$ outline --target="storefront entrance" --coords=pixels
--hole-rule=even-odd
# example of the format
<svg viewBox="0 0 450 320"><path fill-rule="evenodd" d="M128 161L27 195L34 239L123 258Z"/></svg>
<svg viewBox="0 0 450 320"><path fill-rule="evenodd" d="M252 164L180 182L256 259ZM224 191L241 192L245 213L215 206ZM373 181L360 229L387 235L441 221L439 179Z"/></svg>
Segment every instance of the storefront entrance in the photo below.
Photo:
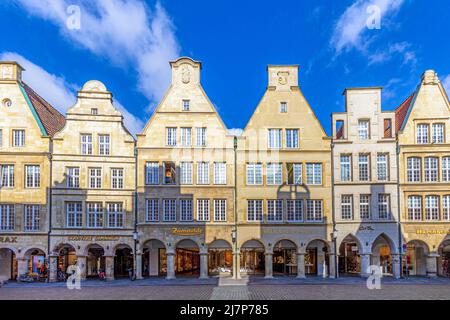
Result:
<svg viewBox="0 0 450 320"><path fill-rule="evenodd" d="M48 276L47 263L45 254L42 250L38 249L31 249L26 252L24 256L28 261L28 274L33 277L37 281L45 282Z"/></svg>
<svg viewBox="0 0 450 320"><path fill-rule="evenodd" d="M100 246L96 245L91 245L88 250L87 263L87 278L97 278L100 272L104 272L106 271L105 264L104 249Z"/></svg>
<svg viewBox="0 0 450 320"><path fill-rule="evenodd" d="M264 275L265 271L265 250L263 244L256 240L249 240L243 244L240 250L240 269L241 274L254 275Z"/></svg>
<svg viewBox="0 0 450 320"><path fill-rule="evenodd" d="M18 272L17 271L17 263L15 253L11 250L6 248L2 248L1 250L0 248L0 278L5 279L11 280L15 280L17 277Z"/></svg>
<svg viewBox="0 0 450 320"><path fill-rule="evenodd" d="M200 272L200 260L199 249L197 245L194 241L186 239L181 241L177 244L176 250L175 261L175 272L176 276L180 275L193 276L199 276Z"/></svg>
<svg viewBox="0 0 450 320"><path fill-rule="evenodd" d="M297 275L297 249L296 244L288 240L281 240L274 246L273 255L273 275Z"/></svg>
<svg viewBox="0 0 450 320"><path fill-rule="evenodd" d="M424 242L418 240L414 240L407 243L406 259L404 259L404 271L407 276L426 276L427 272L426 271L426 260L429 252L428 247Z"/></svg>
<svg viewBox="0 0 450 320"><path fill-rule="evenodd" d="M70 245L63 245L59 251L58 262L58 272L62 272L68 276L67 272L68 266L72 266L77 264L77 258L75 248Z"/></svg>
<svg viewBox="0 0 450 320"><path fill-rule="evenodd" d="M360 272L360 265L359 246L356 240L351 236L347 236L342 242L339 249L339 273L345 275L358 275Z"/></svg>
<svg viewBox="0 0 450 320"><path fill-rule="evenodd" d="M154 277L165 276L167 273L167 262L166 251L164 243L155 239L153 239L146 242L143 247L142 264L142 271L144 277Z"/></svg>
<svg viewBox="0 0 450 320"><path fill-rule="evenodd" d="M328 246L326 242L322 240L315 240L310 242L307 246L305 258L305 275L325 276L325 277L329 275L329 250Z"/></svg>
<svg viewBox="0 0 450 320"><path fill-rule="evenodd" d="M227 241L223 240L216 240L208 245L208 269L209 275L231 275L232 273L233 257L231 245Z"/></svg>
<svg viewBox="0 0 450 320"><path fill-rule="evenodd" d="M393 268L391 251L391 246L393 246L392 241L388 237L383 234L377 237L372 246L372 259L371 264L376 266L380 266L384 275L393 275Z"/></svg>
<svg viewBox="0 0 450 320"><path fill-rule="evenodd" d="M439 249L439 253L440 257L438 260L439 261L438 266L438 274L441 276L450 278L450 240L446 240L440 245Z"/></svg>
<svg viewBox="0 0 450 320"><path fill-rule="evenodd" d="M130 274L130 270L132 271L133 270L134 260L132 249L127 246L126 247L118 248L116 250L114 260L114 275L115 279L119 278L123 278L127 277L128 278Z"/></svg>

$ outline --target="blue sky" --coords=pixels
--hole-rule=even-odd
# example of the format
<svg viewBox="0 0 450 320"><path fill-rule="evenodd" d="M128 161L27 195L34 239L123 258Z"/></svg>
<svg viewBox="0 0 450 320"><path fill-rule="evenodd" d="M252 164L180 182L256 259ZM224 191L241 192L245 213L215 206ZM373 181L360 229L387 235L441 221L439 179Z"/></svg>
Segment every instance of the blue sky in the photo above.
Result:
<svg viewBox="0 0 450 320"><path fill-rule="evenodd" d="M188 56L203 62L202 84L229 129L245 126L263 94L267 84L266 64L299 64L300 87L328 133L330 133L330 113L344 110L342 91L347 87L383 86L383 109L394 109L414 90L424 70L435 69L446 87L450 88L450 58L449 24L446 19L450 6L448 0L373 0L231 1L177 1L101 0L97 1L77 0L10 0L0 2L1 20L0 58L4 60L18 60L27 70L23 78L45 98L63 112L74 103L76 91L88 80L97 79L103 82L114 95L116 105L125 115L127 126L135 133L142 129L170 82L170 70L168 61L179 56ZM81 29L67 27L73 16L68 7L74 4L80 7ZM380 28L368 28L367 23L376 22L377 12L380 17Z"/></svg>

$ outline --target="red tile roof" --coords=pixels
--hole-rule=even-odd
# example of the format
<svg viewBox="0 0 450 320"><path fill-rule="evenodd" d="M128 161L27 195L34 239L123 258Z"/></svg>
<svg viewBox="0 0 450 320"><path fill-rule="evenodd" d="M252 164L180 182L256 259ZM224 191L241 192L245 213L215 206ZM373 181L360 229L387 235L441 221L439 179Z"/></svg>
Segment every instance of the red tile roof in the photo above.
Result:
<svg viewBox="0 0 450 320"><path fill-rule="evenodd" d="M395 131L397 133L400 131L406 118L415 94L414 93L411 95L404 101L402 103L395 111L396 126Z"/></svg>
<svg viewBox="0 0 450 320"><path fill-rule="evenodd" d="M46 131L49 136L53 137L55 133L56 133L64 127L65 123L65 117L32 89L27 85L23 83L23 87L26 93L40 120Z"/></svg>

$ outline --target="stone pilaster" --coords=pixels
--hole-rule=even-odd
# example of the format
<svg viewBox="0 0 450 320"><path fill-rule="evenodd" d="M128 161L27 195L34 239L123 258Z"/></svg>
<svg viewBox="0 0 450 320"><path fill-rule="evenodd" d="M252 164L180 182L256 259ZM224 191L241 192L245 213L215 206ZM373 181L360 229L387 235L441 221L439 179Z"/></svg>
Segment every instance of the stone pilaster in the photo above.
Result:
<svg viewBox="0 0 450 320"><path fill-rule="evenodd" d="M105 256L105 268L106 280L110 281L113 280L114 280L114 256Z"/></svg>
<svg viewBox="0 0 450 320"><path fill-rule="evenodd" d="M393 274L394 278L399 279L401 276L401 272L400 263L401 255L399 254L392 254L392 260Z"/></svg>
<svg viewBox="0 0 450 320"><path fill-rule="evenodd" d="M305 271L305 253L297 253L297 278L303 279L306 278Z"/></svg>
<svg viewBox="0 0 450 320"><path fill-rule="evenodd" d="M370 267L371 254L360 254L360 269L361 269L360 273L361 277L367 277L370 275L370 271L369 267Z"/></svg>
<svg viewBox="0 0 450 320"><path fill-rule="evenodd" d="M85 280L86 279L87 265L87 260L86 256L77 255L77 266L79 267L80 271L80 278L81 280Z"/></svg>
<svg viewBox="0 0 450 320"><path fill-rule="evenodd" d="M430 253L426 259L426 263L427 275L429 277L437 277L437 259L439 256L439 254L435 253Z"/></svg>
<svg viewBox="0 0 450 320"><path fill-rule="evenodd" d="M265 255L265 278L268 279L274 278L273 277L273 253L270 252L266 252Z"/></svg>
<svg viewBox="0 0 450 320"><path fill-rule="evenodd" d="M167 252L167 274L166 279L170 280L171 279L175 279L175 253L173 252Z"/></svg>
<svg viewBox="0 0 450 320"><path fill-rule="evenodd" d="M49 275L48 274L49 280L49 282L55 282L59 279L57 278L58 272L58 256L56 255L50 255L49 258L49 271L48 269Z"/></svg>
<svg viewBox="0 0 450 320"><path fill-rule="evenodd" d="M338 277L336 275L337 266L336 265L336 256L334 253L330 253L332 254L329 254L329 278L334 278Z"/></svg>
<svg viewBox="0 0 450 320"><path fill-rule="evenodd" d="M200 254L200 279L207 279L208 277L208 253L204 252L203 252L201 253Z"/></svg>
<svg viewBox="0 0 450 320"><path fill-rule="evenodd" d="M143 279L142 272L142 254L141 252L137 252L136 257L135 265L136 279L139 280Z"/></svg>
<svg viewBox="0 0 450 320"><path fill-rule="evenodd" d="M17 258L17 264L18 272L18 276L25 275L29 273L29 259L27 258Z"/></svg>

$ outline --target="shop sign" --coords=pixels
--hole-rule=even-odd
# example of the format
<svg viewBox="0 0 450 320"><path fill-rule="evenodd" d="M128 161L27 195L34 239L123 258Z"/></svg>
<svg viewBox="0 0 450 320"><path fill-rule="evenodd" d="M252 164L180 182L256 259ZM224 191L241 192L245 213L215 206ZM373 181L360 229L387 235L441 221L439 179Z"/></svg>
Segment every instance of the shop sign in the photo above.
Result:
<svg viewBox="0 0 450 320"><path fill-rule="evenodd" d="M16 236L10 236L12 237L5 236L7 237L2 236L1 238L0 236L0 243L18 243L18 237Z"/></svg>
<svg viewBox="0 0 450 320"><path fill-rule="evenodd" d="M429 229L418 229L417 231L416 229L416 234L427 235L443 235L450 234L450 228L449 230L445 230Z"/></svg>
<svg viewBox="0 0 450 320"><path fill-rule="evenodd" d="M99 235L99 236L83 235L77 236L79 235L75 236L69 236L68 239L70 241L75 241L73 242L82 241L118 241L120 237L116 236L107 236Z"/></svg>
<svg viewBox="0 0 450 320"><path fill-rule="evenodd" d="M373 227L369 225L367 226L362 225L359 227L359 231L374 231L374 228Z"/></svg>
<svg viewBox="0 0 450 320"><path fill-rule="evenodd" d="M172 228L172 234L175 235L187 236L198 235L202 234L203 232L202 228Z"/></svg>

